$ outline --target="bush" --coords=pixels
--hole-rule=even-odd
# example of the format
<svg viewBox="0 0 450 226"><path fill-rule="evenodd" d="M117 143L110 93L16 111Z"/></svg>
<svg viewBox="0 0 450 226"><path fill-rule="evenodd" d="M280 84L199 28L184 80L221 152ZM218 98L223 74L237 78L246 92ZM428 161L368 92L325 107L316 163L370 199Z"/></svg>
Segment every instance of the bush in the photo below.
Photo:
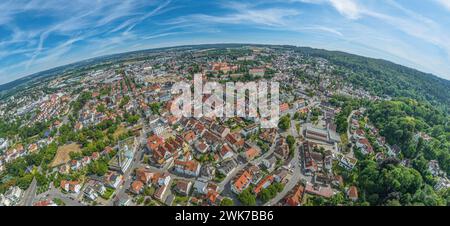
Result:
<svg viewBox="0 0 450 226"><path fill-rule="evenodd" d="M234 204L233 200L229 198L225 198L221 201L220 205L223 206L233 206Z"/></svg>

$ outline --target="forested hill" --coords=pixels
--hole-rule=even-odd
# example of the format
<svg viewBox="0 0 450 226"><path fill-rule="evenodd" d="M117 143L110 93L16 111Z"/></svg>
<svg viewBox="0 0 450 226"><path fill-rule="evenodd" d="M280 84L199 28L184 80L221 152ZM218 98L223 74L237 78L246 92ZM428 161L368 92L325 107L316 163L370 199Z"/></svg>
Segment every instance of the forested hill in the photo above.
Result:
<svg viewBox="0 0 450 226"><path fill-rule="evenodd" d="M378 95L388 95L394 97L408 97L420 100L426 100L435 105L440 105L444 107L448 110L450 109L450 81L439 78L431 74L424 73L414 69L392 63L388 61L378 59L374 59L346 53L342 52L321 50L304 47L298 47L297 51L310 56L323 58L340 67L336 73L345 77L348 82L363 88Z"/></svg>

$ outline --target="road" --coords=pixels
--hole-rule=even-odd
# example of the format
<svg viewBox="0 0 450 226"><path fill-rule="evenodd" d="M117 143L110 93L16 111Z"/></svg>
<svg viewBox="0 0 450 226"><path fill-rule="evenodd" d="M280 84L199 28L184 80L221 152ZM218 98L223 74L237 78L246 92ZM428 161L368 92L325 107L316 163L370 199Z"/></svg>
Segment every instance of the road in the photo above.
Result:
<svg viewBox="0 0 450 226"><path fill-rule="evenodd" d="M348 125L347 130L347 134L348 142L351 143L350 138L351 140L351 135L350 130L352 123L351 124L351 119L353 115L356 111L357 110L353 110L349 115L347 119ZM354 158L353 144L350 148L350 152L347 154L345 155L348 157Z"/></svg>
<svg viewBox="0 0 450 226"><path fill-rule="evenodd" d="M294 155L292 165L294 166L293 173L293 174L289 181L285 185L283 191L277 194L276 197L271 200L265 204L265 206L269 206L273 205L277 203L291 191L298 183L302 178L307 178L302 174L301 169L300 158L299 151L299 147L297 147L294 151Z"/></svg>
<svg viewBox="0 0 450 226"><path fill-rule="evenodd" d="M244 169L247 165L248 164L241 164L237 166L223 181L218 184L218 191L220 194L223 190L224 192L225 187L231 180L232 179L236 176L236 174Z"/></svg>
<svg viewBox="0 0 450 226"><path fill-rule="evenodd" d="M132 161L130 165L124 173L123 175L124 181L122 185L117 189L115 193L115 197L122 197L126 195L127 190L130 186L133 180L131 175L134 169L139 167L141 163L140 163L144 153L146 141L146 130L145 125L142 130L139 139L138 137L139 143L137 149L135 153ZM116 198L110 198L112 199L108 200L107 205L112 206L115 199Z"/></svg>
<svg viewBox="0 0 450 226"><path fill-rule="evenodd" d="M296 128L296 125L297 121L295 120L291 120L290 132L291 134L294 138L298 138L299 134Z"/></svg>
<svg viewBox="0 0 450 226"><path fill-rule="evenodd" d="M34 199L36 195L37 183L36 177L35 179L34 177L29 187L25 193L23 198L22 201L23 206L32 206L33 204Z"/></svg>
<svg viewBox="0 0 450 226"><path fill-rule="evenodd" d="M298 184L301 179L310 180L310 177L304 176L301 169L300 152L299 133L296 128L295 121L291 119L291 126L288 132L295 138L296 138L296 146L294 150L294 155L292 161L292 165L294 168L292 171L292 176L289 181L285 184L283 191L279 193L271 200L266 203L265 206L271 206L277 203L281 200Z"/></svg>
<svg viewBox="0 0 450 226"><path fill-rule="evenodd" d="M38 195L35 197L39 200L46 199L54 200L52 199L59 199L63 201L64 202L66 206L84 206L84 204L78 201L78 197L82 195L81 191L79 194L70 193L66 194L62 193L59 189L54 187L52 182L50 185L50 189L49 190Z"/></svg>

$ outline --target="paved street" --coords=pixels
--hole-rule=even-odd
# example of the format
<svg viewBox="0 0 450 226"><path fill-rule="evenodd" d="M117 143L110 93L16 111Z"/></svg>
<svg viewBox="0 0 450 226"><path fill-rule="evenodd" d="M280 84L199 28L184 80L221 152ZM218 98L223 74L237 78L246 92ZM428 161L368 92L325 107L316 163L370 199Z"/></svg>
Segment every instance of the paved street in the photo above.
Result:
<svg viewBox="0 0 450 226"><path fill-rule="evenodd" d="M299 133L296 128L296 122L295 120L291 120L291 126L288 132L294 137L296 138L296 146L294 150L294 155L292 161L292 167L294 168L292 171L292 175L290 179L285 185L283 191L279 193L271 200L264 205L266 206L271 206L277 203L281 200L298 184L300 180L304 179L305 180L310 180L310 177L308 177L302 174L300 156L300 146L301 144L299 139ZM302 131L301 129L300 132Z"/></svg>
<svg viewBox="0 0 450 226"><path fill-rule="evenodd" d="M236 175L238 173L242 170L248 165L246 164L239 164L233 171L233 172L228 175L223 181L218 184L218 191L219 193L223 191L228 184Z"/></svg>
<svg viewBox="0 0 450 226"><path fill-rule="evenodd" d="M82 193L76 194L69 193L67 194L62 193L59 189L60 188L55 188L51 182L49 190L40 194L36 196L36 200L35 201L43 199L48 199L52 200L56 198L57 199L59 199L64 202L66 206L83 206L84 204L78 201L78 197L82 196Z"/></svg>
<svg viewBox="0 0 450 226"><path fill-rule="evenodd" d="M292 167L295 167L292 171L292 176L289 181L285 185L283 191L277 194L276 197L265 204L266 206L270 206L276 204L293 189L298 183L301 179L308 179L307 177L303 175L301 170L300 153L299 149L300 145L298 138L297 141L296 147L294 150L294 155L292 161ZM297 130L291 121L291 127L290 131L291 135L297 138L298 136Z"/></svg>
<svg viewBox="0 0 450 226"><path fill-rule="evenodd" d="M146 130L144 126L138 139L139 143L136 151L134 155L133 159L130 165L124 173L123 176L124 181L122 185L117 189L115 193L115 197L108 200L107 205L113 205L113 202L117 199L115 198L124 196L127 190L130 186L133 180L131 175L134 169L138 167L141 163L145 149L146 141Z"/></svg>
<svg viewBox="0 0 450 226"><path fill-rule="evenodd" d="M350 131L351 125L351 119L353 115L356 111L357 110L353 110L349 115L347 119L348 125L347 130L347 134L348 142L351 143L350 138L351 140L351 135ZM353 144L350 149L350 152L345 155L348 157L354 158Z"/></svg>
<svg viewBox="0 0 450 226"><path fill-rule="evenodd" d="M266 203L265 206L270 206L276 204L292 190L304 176L302 175L299 158L299 151L297 147L294 152L294 156L293 163L294 167L293 174L291 178L285 186L282 192L278 193L275 198Z"/></svg>

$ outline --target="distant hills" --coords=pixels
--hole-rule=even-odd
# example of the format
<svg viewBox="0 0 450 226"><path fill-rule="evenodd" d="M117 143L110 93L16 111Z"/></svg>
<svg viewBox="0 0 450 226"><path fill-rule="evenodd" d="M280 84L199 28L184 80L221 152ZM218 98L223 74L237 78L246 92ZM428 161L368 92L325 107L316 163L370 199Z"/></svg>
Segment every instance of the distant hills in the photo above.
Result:
<svg viewBox="0 0 450 226"><path fill-rule="evenodd" d="M87 67L109 61L113 61L115 60L119 61L128 58L143 56L147 54L164 51L165 50L173 50L190 48L194 49L221 48L223 47L228 48L248 46L244 44L206 44L204 45L191 45L171 47L167 47L151 49L141 50L123 53L102 56L93 58L70 64L58 67L40 72L15 80L11 82L0 85L0 98L9 91L13 89L17 89L37 80L52 77L63 73L72 70Z"/></svg>
<svg viewBox="0 0 450 226"><path fill-rule="evenodd" d="M341 68L335 72L347 81L355 85L363 88L378 95L388 95L394 97L408 97L420 100L424 100L436 105L444 105L446 109L450 109L450 81L438 77L431 74L422 72L384 60L369 58L338 51L330 51L305 47L297 47L285 45L283 46L270 46L273 47L288 48L313 57L321 57L340 67ZM152 49L117 54L99 57L37 73L0 86L0 93L4 93L12 89L17 88L33 81L57 75L70 70L85 67L107 61L121 60L127 58L139 57L151 53L169 50L173 51L179 49L183 49L232 48L246 46L255 46L262 47L270 45L239 44L209 44L205 45L193 45Z"/></svg>

